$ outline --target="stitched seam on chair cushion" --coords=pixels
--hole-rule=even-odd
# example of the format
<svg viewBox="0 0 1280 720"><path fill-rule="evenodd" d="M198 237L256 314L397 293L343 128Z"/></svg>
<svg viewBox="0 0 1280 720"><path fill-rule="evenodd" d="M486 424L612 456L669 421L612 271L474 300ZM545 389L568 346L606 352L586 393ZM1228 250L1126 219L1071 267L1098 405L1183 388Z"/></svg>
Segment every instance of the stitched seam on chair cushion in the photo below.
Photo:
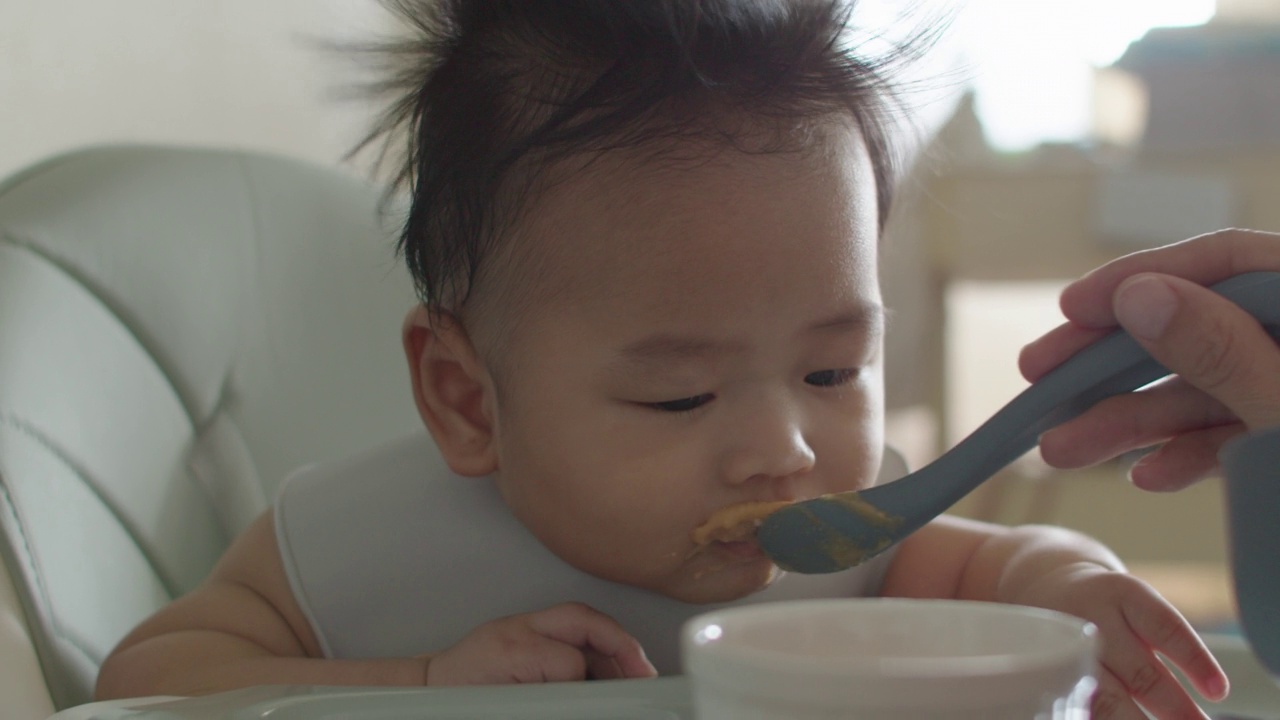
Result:
<svg viewBox="0 0 1280 720"><path fill-rule="evenodd" d="M43 576L39 573L35 563L34 554L24 522L18 510L5 475L0 471L0 500L9 519L16 531L17 538L21 543L21 547L14 550L15 558L25 566L24 584L32 584L33 599L38 602L42 616L52 617L51 606L47 589L43 582Z"/></svg>
<svg viewBox="0 0 1280 720"><path fill-rule="evenodd" d="M90 650L65 631L53 611L47 587L35 561L35 555L23 520L19 512L4 474L0 472L0 505L15 529L15 534L22 545L20 554L15 548L15 559L25 565L24 577L13 579L31 589L28 612L37 616L33 625L46 625L50 629L52 636L66 642L68 646L80 653L86 661L96 665L99 661L95 660ZM52 660L46 656L52 651L39 641L40 633L35 633L33 639L42 667ZM21 431L21 426L9 422L7 417L0 413L0 419Z"/></svg>
<svg viewBox="0 0 1280 720"><path fill-rule="evenodd" d="M162 567L148 550L145 543L140 542L140 535L117 506L110 498L100 491L99 484L92 479L92 475L69 455L55 444L52 439L35 427L0 408L0 422L18 431L39 444L72 471L97 500L109 510L113 518L125 532L147 563L149 568L161 582L170 598L176 597L177 582L163 571Z"/></svg>
<svg viewBox="0 0 1280 720"><path fill-rule="evenodd" d="M170 373L166 371L159 359L163 356L140 334L135 326L134 318L122 307L113 302L103 288L89 277L81 273L64 260L42 248L31 238L20 235L8 230L0 230L0 241L34 255L66 275L104 307L112 317L116 319L134 341L140 346L147 357L156 367L159 374L173 393L193 426L199 425L193 414L193 405L190 399L184 396L181 390L174 382Z"/></svg>

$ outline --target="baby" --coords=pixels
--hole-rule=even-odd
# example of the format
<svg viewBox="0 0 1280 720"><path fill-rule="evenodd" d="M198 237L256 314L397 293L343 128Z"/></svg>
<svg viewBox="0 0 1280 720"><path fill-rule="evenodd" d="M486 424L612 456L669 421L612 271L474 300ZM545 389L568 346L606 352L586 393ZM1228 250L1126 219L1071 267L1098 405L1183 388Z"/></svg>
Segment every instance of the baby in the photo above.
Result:
<svg viewBox="0 0 1280 720"><path fill-rule="evenodd" d="M387 49L396 70L386 86L400 92L375 134L405 154L400 179L413 198L400 246L423 300L404 321L403 336L417 408L434 443L395 444L337 469L308 470L286 482L278 503L237 539L204 585L147 620L122 641L100 671L98 697L200 693L258 684L433 685L645 677L678 670L666 652L652 663L646 651L677 636L679 620L714 604L833 594L990 600L1056 609L1092 620L1104 637L1095 717L1142 718L1139 704L1161 718L1204 717L1156 656L1163 653L1208 698L1226 695L1226 677L1182 616L1100 545L1066 529L1008 528L949 518L935 520L881 559L824 584L781 573L748 537L694 534L718 510L741 503L793 501L876 483L883 461L883 310L877 270L878 247L894 183L888 125L896 63L916 51L907 47L870 59L849 38L845 3L815 0L474 0L436 3L402 0L391 4L420 36ZM400 464L443 463L440 472L387 470L387 453ZM460 565L447 557L471 544L486 548Z"/></svg>

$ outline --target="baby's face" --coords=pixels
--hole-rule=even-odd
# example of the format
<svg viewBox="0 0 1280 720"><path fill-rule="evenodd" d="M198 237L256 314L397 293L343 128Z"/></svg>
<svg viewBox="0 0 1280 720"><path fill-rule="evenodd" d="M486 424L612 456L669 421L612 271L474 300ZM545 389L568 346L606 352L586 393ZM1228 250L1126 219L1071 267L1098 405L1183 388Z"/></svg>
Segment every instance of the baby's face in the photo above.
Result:
<svg viewBox="0 0 1280 720"><path fill-rule="evenodd" d="M723 506L748 501L796 500L870 485L879 466L882 441L882 310L876 272L876 196L872 168L857 131L832 127L816 152L750 155L728 150L704 164L673 169L607 158L550 191L522 224L523 237L536 239L541 260L530 304L504 346L509 355L496 403L497 480L513 512L553 552L583 571L692 602L727 601L766 587L779 572L752 542L716 543L699 550L689 533Z"/></svg>

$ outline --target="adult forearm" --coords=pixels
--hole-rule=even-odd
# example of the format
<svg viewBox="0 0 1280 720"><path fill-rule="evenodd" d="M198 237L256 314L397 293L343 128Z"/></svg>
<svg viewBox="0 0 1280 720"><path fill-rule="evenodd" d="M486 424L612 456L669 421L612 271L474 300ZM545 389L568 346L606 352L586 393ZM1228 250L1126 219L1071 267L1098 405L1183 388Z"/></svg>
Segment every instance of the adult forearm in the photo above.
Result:
<svg viewBox="0 0 1280 720"><path fill-rule="evenodd" d="M305 685L416 686L425 684L427 659L421 658L349 660L278 656L245 639L214 631L184 631L160 635L140 642L112 655L101 667L95 694L98 700L158 695L200 695L257 685L301 684Z"/></svg>

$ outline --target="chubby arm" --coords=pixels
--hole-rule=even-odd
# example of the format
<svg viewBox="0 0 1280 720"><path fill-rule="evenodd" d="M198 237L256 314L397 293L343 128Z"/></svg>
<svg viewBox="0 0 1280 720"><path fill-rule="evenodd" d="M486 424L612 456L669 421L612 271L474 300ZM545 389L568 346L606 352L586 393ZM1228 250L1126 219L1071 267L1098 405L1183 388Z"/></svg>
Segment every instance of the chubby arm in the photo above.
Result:
<svg viewBox="0 0 1280 720"><path fill-rule="evenodd" d="M884 580L884 594L900 597L938 597L999 602L1016 602L1027 587L1046 575L1071 565L1088 565L1095 569L1125 573L1124 563L1102 543L1069 529L1040 525L1023 525L1013 528L943 515L902 542L897 556Z"/></svg>
<svg viewBox="0 0 1280 720"><path fill-rule="evenodd" d="M489 684L651 677L657 674L638 642L613 619L583 604L565 603L534 612L495 619L476 628L454 646L410 658L343 660L324 658L310 626L292 594L276 543L273 516L269 511L257 519L232 545L204 584L153 615L122 640L102 665L95 693L97 700L154 695L198 695L251 686L279 684L397 686Z"/></svg>
<svg viewBox="0 0 1280 720"><path fill-rule="evenodd" d="M1092 717L1098 720L1147 718L1137 706L1145 707L1155 718L1207 718L1156 655L1160 653L1184 672L1202 696L1219 700L1227 694L1228 679L1194 630L1169 603L1144 582L1124 572L1124 566L1115 555L1099 542L1071 530L1046 526L1008 527L942 516L904 541L887 574L882 594L891 596L991 601L1034 606L1060 611L1091 621L1098 627L1101 640L1099 688L1093 700Z"/></svg>
<svg viewBox="0 0 1280 720"><path fill-rule="evenodd" d="M154 614L124 638L104 662L94 692L98 700L149 695L197 695L262 684L375 685L421 685L426 681L427 658L363 660L323 660L316 638L293 596L276 543L272 512L267 511L238 537L202 585Z"/></svg>
<svg viewBox="0 0 1280 720"><path fill-rule="evenodd" d="M900 597L945 598L1005 602L1012 602L1026 586L1046 574L1068 565L1085 563L1107 571L1124 572L1125 567L1118 557L1102 544L1082 534L1062 528L1049 526L1008 527L943 515L903 541L885 579L883 594Z"/></svg>

